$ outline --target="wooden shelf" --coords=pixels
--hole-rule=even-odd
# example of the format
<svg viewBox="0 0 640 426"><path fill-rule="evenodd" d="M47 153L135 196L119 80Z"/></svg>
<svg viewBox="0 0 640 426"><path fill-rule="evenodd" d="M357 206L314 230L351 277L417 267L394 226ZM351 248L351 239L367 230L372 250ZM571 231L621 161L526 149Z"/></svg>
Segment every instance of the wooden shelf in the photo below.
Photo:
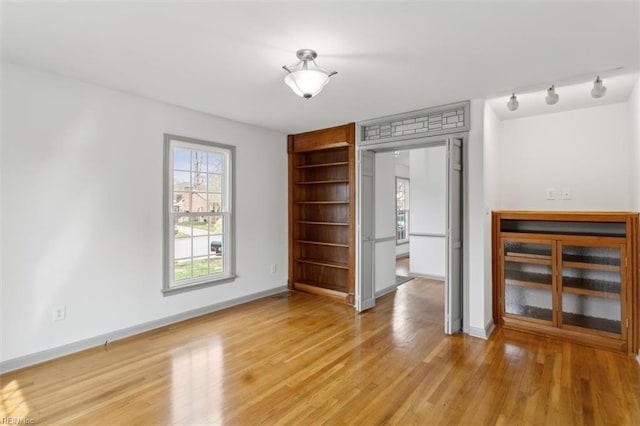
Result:
<svg viewBox="0 0 640 426"><path fill-rule="evenodd" d="M297 240L298 243L304 244L319 245L323 246L340 247L347 248L350 246L347 244L331 243L315 241L303 240Z"/></svg>
<svg viewBox="0 0 640 426"><path fill-rule="evenodd" d="M509 285L530 288L536 288L551 291L551 285L549 284L545 284L536 282L526 281L522 281L509 279L505 279L505 285Z"/></svg>
<svg viewBox="0 0 640 426"><path fill-rule="evenodd" d="M551 258L536 258L532 257L510 256L505 256L505 262L530 263L529 264L551 265L552 263Z"/></svg>
<svg viewBox="0 0 640 426"><path fill-rule="evenodd" d="M553 315L552 309L549 309L532 306L516 304L510 304L506 306L506 313L512 315L516 315L524 317L531 318L538 320L547 321L552 321Z"/></svg>
<svg viewBox="0 0 640 426"><path fill-rule="evenodd" d="M562 312L562 319L563 325L568 325L590 330L597 330L620 335L621 331L621 322L619 321L601 318L592 317L573 313Z"/></svg>
<svg viewBox="0 0 640 426"><path fill-rule="evenodd" d="M551 260L551 255L548 255L531 252L523 253L521 252L509 251L505 253L507 257L518 257L525 258L544 259Z"/></svg>
<svg viewBox="0 0 640 426"><path fill-rule="evenodd" d="M620 299L620 293L614 293L601 291L591 290L586 288L570 287L565 286L563 289L563 293L568 293L596 297L612 299Z"/></svg>
<svg viewBox="0 0 640 426"><path fill-rule="evenodd" d="M337 179L333 180L326 180L310 181L306 181L296 182L297 185L308 185L329 184L348 184L349 182L348 180L344 179Z"/></svg>
<svg viewBox="0 0 640 426"><path fill-rule="evenodd" d="M525 272L519 271L505 270L505 282L510 281L524 283L538 284L544 286L550 287L552 283L552 276L550 273L548 274ZM512 285L518 285L517 283Z"/></svg>
<svg viewBox="0 0 640 426"><path fill-rule="evenodd" d="M322 283L307 281L295 281L292 287L293 289L309 293L327 297L342 301L347 301L348 293L342 288L336 289L327 287Z"/></svg>
<svg viewBox="0 0 640 426"><path fill-rule="evenodd" d="M564 261L561 265L565 268L573 268L595 270L605 271L620 272L620 266L613 265L599 264L594 263L574 262L570 262Z"/></svg>
<svg viewBox="0 0 640 426"><path fill-rule="evenodd" d="M591 296L605 298L618 299L620 298L621 282L603 281L599 281L590 279L582 278L562 277L562 286L563 292L581 295Z"/></svg>
<svg viewBox="0 0 640 426"><path fill-rule="evenodd" d="M299 258L296 259L296 263L297 262L309 264L326 267L342 269L349 269L349 265L340 263L325 261L313 259Z"/></svg>
<svg viewBox="0 0 640 426"><path fill-rule="evenodd" d="M563 254L562 257L563 261L570 262L582 263L603 265L616 266L620 266L620 257L587 256L583 255L567 254Z"/></svg>
<svg viewBox="0 0 640 426"><path fill-rule="evenodd" d="M295 223L301 224L316 225L337 226L349 226L349 223L341 222L326 222L306 221L298 221Z"/></svg>
<svg viewBox="0 0 640 426"><path fill-rule="evenodd" d="M296 168L301 169L316 168L323 167L344 166L348 166L349 162L334 162L330 163L324 163L316 164L302 165L296 166Z"/></svg>

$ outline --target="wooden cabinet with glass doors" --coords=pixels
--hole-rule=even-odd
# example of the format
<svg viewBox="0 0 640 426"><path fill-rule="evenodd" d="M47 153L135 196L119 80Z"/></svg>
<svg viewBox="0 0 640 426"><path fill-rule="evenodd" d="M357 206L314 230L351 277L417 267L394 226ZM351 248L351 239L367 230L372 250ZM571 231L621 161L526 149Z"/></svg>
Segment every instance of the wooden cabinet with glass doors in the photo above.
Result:
<svg viewBox="0 0 640 426"><path fill-rule="evenodd" d="M558 337L593 346L622 352L635 353L638 347L637 324L638 315L637 262L638 215L634 213L516 212L493 212L494 240L494 321L506 328Z"/></svg>

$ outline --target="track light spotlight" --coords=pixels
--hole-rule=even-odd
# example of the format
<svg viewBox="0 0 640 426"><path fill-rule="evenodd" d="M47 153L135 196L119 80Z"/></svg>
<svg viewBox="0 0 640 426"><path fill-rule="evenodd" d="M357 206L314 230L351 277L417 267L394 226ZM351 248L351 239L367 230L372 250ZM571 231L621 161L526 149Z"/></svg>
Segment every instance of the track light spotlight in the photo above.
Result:
<svg viewBox="0 0 640 426"><path fill-rule="evenodd" d="M516 96L515 97L515 93L512 93L512 95L509 100L507 104L507 108L511 111L516 111L518 108L519 107L519 103Z"/></svg>
<svg viewBox="0 0 640 426"><path fill-rule="evenodd" d="M547 88L547 95L545 98L545 100L548 105L552 105L556 104L559 100L559 95L555 92L555 88L553 84L548 90Z"/></svg>
<svg viewBox="0 0 640 426"><path fill-rule="evenodd" d="M603 97L606 93L607 89L603 84L602 80L598 75L597 77L592 88L591 92L591 96L594 98L599 98Z"/></svg>

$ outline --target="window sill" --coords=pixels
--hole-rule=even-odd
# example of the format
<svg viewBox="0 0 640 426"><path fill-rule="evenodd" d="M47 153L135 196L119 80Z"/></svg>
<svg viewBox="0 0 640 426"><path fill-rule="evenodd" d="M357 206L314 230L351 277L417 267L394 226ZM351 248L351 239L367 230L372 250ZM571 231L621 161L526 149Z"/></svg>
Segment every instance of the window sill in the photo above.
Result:
<svg viewBox="0 0 640 426"><path fill-rule="evenodd" d="M233 282L239 276L235 275L231 275L211 281L203 282L202 283L188 284L167 288L162 289L163 296L168 296L176 294L182 293L213 286L226 283Z"/></svg>

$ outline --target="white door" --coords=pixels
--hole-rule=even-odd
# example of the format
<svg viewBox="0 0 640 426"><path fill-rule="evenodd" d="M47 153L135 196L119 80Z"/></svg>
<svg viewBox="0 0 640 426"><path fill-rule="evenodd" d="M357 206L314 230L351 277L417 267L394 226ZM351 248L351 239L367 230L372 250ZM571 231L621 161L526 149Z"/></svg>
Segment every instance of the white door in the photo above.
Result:
<svg viewBox="0 0 640 426"><path fill-rule="evenodd" d="M375 306L374 262L375 256L374 249L375 245L374 210L375 178L375 154L369 151L361 150L359 153L359 162L361 171L358 192L358 206L360 218L360 225L358 234L360 266L357 279L356 292L356 310L361 311L369 309Z"/></svg>
<svg viewBox="0 0 640 426"><path fill-rule="evenodd" d="M446 255L445 308L445 334L454 334L462 330L462 139L450 138L447 142L447 210Z"/></svg>

